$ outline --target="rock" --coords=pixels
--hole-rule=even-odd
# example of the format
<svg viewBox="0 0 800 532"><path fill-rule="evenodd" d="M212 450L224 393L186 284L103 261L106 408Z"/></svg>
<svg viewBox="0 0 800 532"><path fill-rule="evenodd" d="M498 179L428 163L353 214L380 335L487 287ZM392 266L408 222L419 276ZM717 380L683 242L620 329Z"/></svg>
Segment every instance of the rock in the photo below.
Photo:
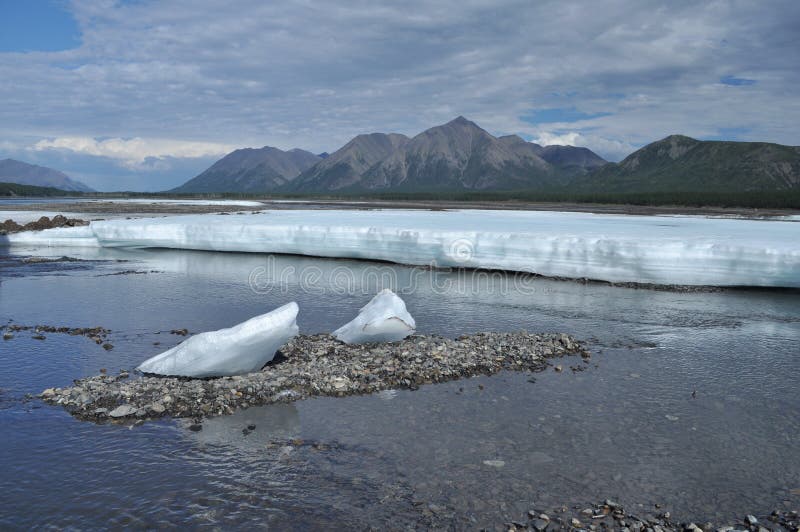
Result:
<svg viewBox="0 0 800 532"><path fill-rule="evenodd" d="M116 408L109 413L109 416L115 418L120 418L132 415L136 413L138 409L132 405L126 404L125 405L121 405Z"/></svg>
<svg viewBox="0 0 800 532"><path fill-rule="evenodd" d="M193 423L188 427L190 431L197 432L202 431L203 427L202 428L202 424L198 423Z"/></svg>
<svg viewBox="0 0 800 532"><path fill-rule="evenodd" d="M47 388L41 393L41 397L50 397L54 396L56 392L54 388Z"/></svg>
<svg viewBox="0 0 800 532"><path fill-rule="evenodd" d="M666 419L670 421L675 421L679 420L679 417L677 416L667 414L666 416L665 414Z"/></svg>
<svg viewBox="0 0 800 532"><path fill-rule="evenodd" d="M11 333L7 332L3 334L3 340L8 340L13 339L14 335Z"/></svg>
<svg viewBox="0 0 800 532"><path fill-rule="evenodd" d="M618 503L614 501L609 499L605 499L604 504L613 510L616 509L621 508L621 507Z"/></svg>
<svg viewBox="0 0 800 532"><path fill-rule="evenodd" d="M561 372L563 369L564 368L560 365L556 365L554 368L555 371L557 372Z"/></svg>
<svg viewBox="0 0 800 532"><path fill-rule="evenodd" d="M550 524L549 521L541 519L536 519L531 525L533 529L539 532L542 532L546 530Z"/></svg>
<svg viewBox="0 0 800 532"><path fill-rule="evenodd" d="M103 345L102 343L103 350L104 348L107 352L108 351L113 349L113 345L109 343L105 343Z"/></svg>
<svg viewBox="0 0 800 532"><path fill-rule="evenodd" d="M583 525L582 525L581 521L574 517L570 519L570 523L572 527L578 528L582 528Z"/></svg>
<svg viewBox="0 0 800 532"><path fill-rule="evenodd" d="M151 411L156 414L162 414L166 409L164 405L160 402L154 402L148 406L148 410Z"/></svg>
<svg viewBox="0 0 800 532"><path fill-rule="evenodd" d="M505 461L501 460L495 460L484 460L483 463L485 465L498 468L501 468L505 466Z"/></svg>
<svg viewBox="0 0 800 532"><path fill-rule="evenodd" d="M750 514L748 514L745 519L745 523L751 526L755 526L759 523L756 517Z"/></svg>
<svg viewBox="0 0 800 532"><path fill-rule="evenodd" d="M40 334L36 334L31 337L33 339L41 340L45 340L46 338L44 335Z"/></svg>

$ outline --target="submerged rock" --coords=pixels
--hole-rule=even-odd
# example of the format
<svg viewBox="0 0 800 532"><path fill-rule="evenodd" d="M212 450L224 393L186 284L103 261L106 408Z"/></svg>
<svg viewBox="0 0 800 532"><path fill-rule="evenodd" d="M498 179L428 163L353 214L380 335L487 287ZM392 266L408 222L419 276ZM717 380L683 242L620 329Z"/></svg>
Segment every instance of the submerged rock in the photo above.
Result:
<svg viewBox="0 0 800 532"><path fill-rule="evenodd" d="M145 373L169 376L179 376L200 378L238 375L260 370L267 362L272 360L277 349L298 333L296 319L299 309L296 303L292 302L270 312L253 318L230 328L202 333L191 337L177 346L151 358L142 363L137 369Z"/></svg>
<svg viewBox="0 0 800 532"><path fill-rule="evenodd" d="M374 342L388 342L399 341L414 333L416 328L415 321L406 308L404 301L389 289L385 289L380 292L366 305L362 308L356 318L333 332L333 336L346 343L351 344Z"/></svg>

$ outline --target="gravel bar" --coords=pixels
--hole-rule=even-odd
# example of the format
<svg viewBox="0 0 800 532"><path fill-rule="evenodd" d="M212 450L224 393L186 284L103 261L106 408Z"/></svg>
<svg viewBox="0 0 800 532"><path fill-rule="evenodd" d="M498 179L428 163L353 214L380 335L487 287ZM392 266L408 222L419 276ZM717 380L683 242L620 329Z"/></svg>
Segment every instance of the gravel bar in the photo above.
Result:
<svg viewBox="0 0 800 532"><path fill-rule="evenodd" d="M39 395L46 403L63 406L78 419L100 422L112 420L126 422L158 418L166 416L199 418L233 413L236 409L281 402L290 402L313 396L348 396L398 388L415 389L421 385L453 380L481 374L488 375L504 370L537 371L548 367L547 359L570 354L581 354L585 359L590 356L583 343L566 334L534 334L519 333L480 333L451 339L438 336L415 335L399 342L377 344L347 345L326 334L295 337L281 349L274 360L258 372L240 376L205 379L195 379L145 375L140 378L130 378L131 372L123 371L116 375L103 374L74 381L71 387L46 389Z"/></svg>

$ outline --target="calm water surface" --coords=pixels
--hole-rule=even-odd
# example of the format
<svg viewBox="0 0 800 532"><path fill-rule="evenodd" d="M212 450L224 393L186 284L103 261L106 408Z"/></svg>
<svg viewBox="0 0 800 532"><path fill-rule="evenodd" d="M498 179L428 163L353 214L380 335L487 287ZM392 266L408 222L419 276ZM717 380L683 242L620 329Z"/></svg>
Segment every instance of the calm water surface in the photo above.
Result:
<svg viewBox="0 0 800 532"><path fill-rule="evenodd" d="M0 528L153 526L209 527L258 526L303 529L446 524L458 528L493 527L524 516L527 511L615 498L633 512L650 513L657 502L681 520L720 520L800 504L800 348L800 296L797 292L731 291L716 293L675 293L530 279L520 289L514 278L416 270L400 266L351 261L176 251L85 250L82 256L94 262L23 265L20 254L76 255L77 250L0 250L0 320L30 325L105 326L115 349L108 352L84 338L53 334L40 341L23 331L0 346ZM380 286L400 289L422 332L450 336L483 330L564 331L590 341L591 364L565 358L563 372L509 373L362 397L312 399L291 404L256 408L205 421L201 432L190 432L185 422L160 421L133 428L77 422L62 410L25 397L51 386L68 386L72 379L133 366L181 340L166 331L184 327L194 332L229 326L291 300L300 303L300 329L306 333L330 331L350 319ZM242 433L249 422L257 424L254 433Z"/></svg>

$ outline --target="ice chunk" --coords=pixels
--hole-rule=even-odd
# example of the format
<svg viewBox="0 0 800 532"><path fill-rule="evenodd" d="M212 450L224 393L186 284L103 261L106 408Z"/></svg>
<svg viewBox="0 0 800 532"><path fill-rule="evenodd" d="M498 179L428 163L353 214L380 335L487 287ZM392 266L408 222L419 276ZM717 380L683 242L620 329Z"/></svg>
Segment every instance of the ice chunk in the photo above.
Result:
<svg viewBox="0 0 800 532"><path fill-rule="evenodd" d="M174 376L182 376L200 378L206 377L238 375L260 370L268 362L272 360L277 349L298 333L296 319L299 308L294 301L270 312L250 319L231 328L201 333L191 337L177 346L145 361L137 369L145 373Z"/></svg>
<svg viewBox="0 0 800 532"><path fill-rule="evenodd" d="M346 343L389 342L401 340L415 332L416 325L412 316L408 313L404 301L389 289L384 289L362 308L356 318L338 329L332 334L338 339Z"/></svg>

